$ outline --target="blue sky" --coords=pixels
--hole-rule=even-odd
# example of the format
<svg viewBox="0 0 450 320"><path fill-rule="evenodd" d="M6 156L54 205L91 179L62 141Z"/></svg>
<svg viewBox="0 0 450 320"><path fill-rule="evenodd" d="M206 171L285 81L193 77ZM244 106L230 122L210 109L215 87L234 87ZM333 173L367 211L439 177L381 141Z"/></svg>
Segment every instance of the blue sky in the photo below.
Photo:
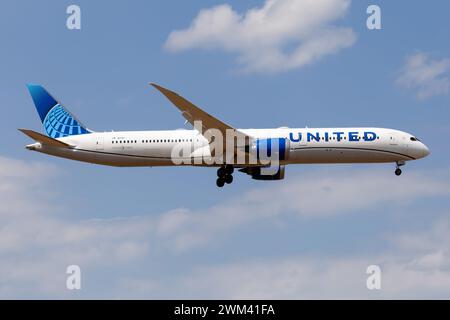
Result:
<svg viewBox="0 0 450 320"><path fill-rule="evenodd" d="M71 31L66 28L66 9L73 1L4 1L0 14L1 60L0 93L3 113L0 129L4 137L0 155L0 298L336 298L450 297L450 212L449 153L450 84L449 3L443 2L376 1L382 12L382 31L366 29L366 7L373 2L337 0L311 1L319 14L304 17L300 1L299 16L291 15L280 20L292 26L269 37L258 38L260 30L270 30L279 17L261 1L132 1L77 1L82 13L82 30ZM80 119L94 131L172 129L184 127L184 120L175 108L147 83L156 82L180 93L224 121L240 128L277 127L377 126L395 128L416 134L431 148L431 156L407 165L401 178L394 177L392 164L370 165L288 166L285 181L265 183L251 180L246 175L236 175L233 185L219 190L215 186L215 170L204 168L108 168L47 157L24 149L29 140L16 129L22 127L42 131L40 121L24 84L41 83ZM303 55L309 52L306 45L316 40L323 44L325 36L316 30L332 32L327 45L336 40L336 47L316 52L317 59L297 64L291 54L298 47ZM221 31L198 23L198 29L189 28L200 12L217 20L227 14L239 17ZM82 268L82 290L76 292L65 289L65 268L74 263ZM383 274L382 290L370 291L365 288L366 267L371 264L381 265ZM267 62L258 67L244 59L250 54L253 62L272 57L273 50L283 52L294 62L290 65ZM245 23L244 13L253 10L265 14L268 22L260 27ZM275 1L281 8L292 1ZM206 37L203 30L216 31ZM171 37L177 29L181 37Z"/></svg>

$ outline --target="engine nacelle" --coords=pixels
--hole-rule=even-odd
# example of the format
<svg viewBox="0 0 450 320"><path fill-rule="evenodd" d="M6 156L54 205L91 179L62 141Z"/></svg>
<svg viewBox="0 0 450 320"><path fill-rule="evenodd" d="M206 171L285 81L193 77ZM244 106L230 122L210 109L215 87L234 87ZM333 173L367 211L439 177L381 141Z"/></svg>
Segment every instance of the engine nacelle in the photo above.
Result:
<svg viewBox="0 0 450 320"><path fill-rule="evenodd" d="M288 160L290 153L290 140L285 138L269 138L265 139L258 139L253 142L251 151L258 161L270 160L279 162L280 161Z"/></svg>
<svg viewBox="0 0 450 320"><path fill-rule="evenodd" d="M279 166L271 167L248 167L240 169L239 171L251 175L252 179L259 180L280 180L284 179L285 173L285 168L284 164Z"/></svg>

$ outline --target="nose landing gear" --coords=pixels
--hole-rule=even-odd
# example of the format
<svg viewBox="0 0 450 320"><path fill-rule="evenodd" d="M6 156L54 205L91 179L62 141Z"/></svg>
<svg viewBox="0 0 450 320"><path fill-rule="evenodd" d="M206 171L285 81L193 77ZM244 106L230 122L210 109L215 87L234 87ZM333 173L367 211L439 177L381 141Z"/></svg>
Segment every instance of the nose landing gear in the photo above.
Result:
<svg viewBox="0 0 450 320"><path fill-rule="evenodd" d="M233 181L233 177L232 175L234 171L234 167L231 165L226 165L221 167L217 170L217 174L218 178L217 177L216 183L217 187L221 188L222 187L226 184L231 184Z"/></svg>
<svg viewBox="0 0 450 320"><path fill-rule="evenodd" d="M405 163L404 161L399 161L397 162L396 163L396 167L395 174L396 176L400 176L402 173L402 169L401 171L400 167L406 164Z"/></svg>

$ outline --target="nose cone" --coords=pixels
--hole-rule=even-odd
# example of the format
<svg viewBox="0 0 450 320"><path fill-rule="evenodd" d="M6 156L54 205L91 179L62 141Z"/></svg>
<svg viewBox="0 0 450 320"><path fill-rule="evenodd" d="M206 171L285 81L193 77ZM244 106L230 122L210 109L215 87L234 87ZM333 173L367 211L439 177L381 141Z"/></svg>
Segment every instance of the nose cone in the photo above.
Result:
<svg viewBox="0 0 450 320"><path fill-rule="evenodd" d="M430 150L429 149L426 145L422 143L422 151L423 157L425 157L429 155L430 154Z"/></svg>

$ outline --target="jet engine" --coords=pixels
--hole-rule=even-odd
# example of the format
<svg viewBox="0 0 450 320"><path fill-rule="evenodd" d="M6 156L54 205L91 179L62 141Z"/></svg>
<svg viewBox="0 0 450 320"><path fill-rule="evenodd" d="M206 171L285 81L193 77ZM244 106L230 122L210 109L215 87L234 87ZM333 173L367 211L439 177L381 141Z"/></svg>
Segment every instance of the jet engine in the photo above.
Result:
<svg viewBox="0 0 450 320"><path fill-rule="evenodd" d="M285 173L285 168L284 164L279 166L269 167L246 167L238 170L241 172L243 172L249 175L255 180L280 180L284 179Z"/></svg>
<svg viewBox="0 0 450 320"><path fill-rule="evenodd" d="M265 139L257 139L252 142L250 148L249 152L259 161L283 161L289 159L290 149L290 140L285 138L267 138Z"/></svg>

